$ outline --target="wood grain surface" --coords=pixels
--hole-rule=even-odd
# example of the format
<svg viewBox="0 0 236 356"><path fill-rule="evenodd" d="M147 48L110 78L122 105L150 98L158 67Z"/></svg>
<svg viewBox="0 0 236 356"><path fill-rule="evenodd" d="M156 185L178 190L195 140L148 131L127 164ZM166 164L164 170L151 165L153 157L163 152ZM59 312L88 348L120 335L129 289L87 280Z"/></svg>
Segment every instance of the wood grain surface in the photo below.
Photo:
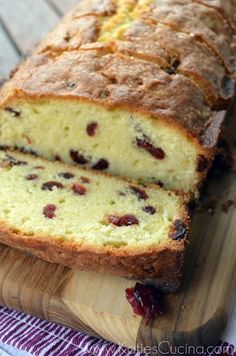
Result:
<svg viewBox="0 0 236 356"><path fill-rule="evenodd" d="M205 207L194 213L191 231L191 243L187 251L184 282L183 287L179 293L165 296L166 311L164 315L148 323L140 317L133 314L132 310L125 298L125 289L134 285L135 281L106 274L79 271L48 263L9 248L0 245L0 304L87 332L92 335L102 337L116 343L141 350L148 346L156 353L156 346L160 347L159 355L173 354L171 350L184 345L195 346L216 344L225 328L236 288L236 208L232 206L226 209L228 202L236 199L236 174L233 169L231 172L209 178L203 194L204 198L200 205ZM236 146L235 113L233 113L227 130L231 148L236 156Z"/></svg>

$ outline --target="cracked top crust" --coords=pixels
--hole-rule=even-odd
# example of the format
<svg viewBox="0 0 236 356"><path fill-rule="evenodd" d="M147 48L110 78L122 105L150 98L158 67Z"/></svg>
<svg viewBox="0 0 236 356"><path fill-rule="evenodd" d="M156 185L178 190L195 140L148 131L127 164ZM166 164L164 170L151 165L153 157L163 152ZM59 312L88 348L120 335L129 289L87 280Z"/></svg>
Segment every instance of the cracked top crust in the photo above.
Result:
<svg viewBox="0 0 236 356"><path fill-rule="evenodd" d="M87 0L82 2L71 11L71 14L75 17L80 17L88 15L105 16L109 16L113 15L116 11L116 1L114 0L95 0L97 1L91 0Z"/></svg>
<svg viewBox="0 0 236 356"><path fill-rule="evenodd" d="M63 20L38 48L33 56L22 65L11 81L6 84L1 93L3 107L16 98L70 98L91 101L110 108L115 107L125 108L131 111L135 110L165 121L176 126L188 135L197 139L201 144L207 141L205 133L216 118L214 111L219 108L221 99L228 103L234 92L234 83L228 74L232 69L232 58L234 38L232 29L214 6L209 6L207 1L195 0L91 0L83 2L66 16ZM232 10L236 8L235 4L231 2Z"/></svg>
<svg viewBox="0 0 236 356"><path fill-rule="evenodd" d="M162 118L185 129L187 133L200 138L209 122L211 115L211 111L205 103L204 97L198 89L190 80L179 74L170 75L159 69L155 64L116 54L99 55L97 51L73 51L66 52L61 56L50 58L45 55L34 56L24 64L15 76L13 80L4 87L1 106L5 106L9 99L20 98L26 96L34 98L60 97L71 98L82 98L94 101L109 107L124 107L143 112L154 117Z"/></svg>
<svg viewBox="0 0 236 356"><path fill-rule="evenodd" d="M233 40L233 35L228 25L218 14L214 9L207 8L191 1L181 0L157 0L150 7L151 11L144 12L141 16L144 20L156 23L163 23L178 31L194 35L198 37L210 47L221 60L229 71L232 72L232 66L229 60L231 55L230 46Z"/></svg>

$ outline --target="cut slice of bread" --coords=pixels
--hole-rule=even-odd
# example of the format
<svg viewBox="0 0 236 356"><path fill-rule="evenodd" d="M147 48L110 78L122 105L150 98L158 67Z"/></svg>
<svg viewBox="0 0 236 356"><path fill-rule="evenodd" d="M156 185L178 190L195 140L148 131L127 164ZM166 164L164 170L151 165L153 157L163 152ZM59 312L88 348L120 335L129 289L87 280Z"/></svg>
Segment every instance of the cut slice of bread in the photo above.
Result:
<svg viewBox="0 0 236 356"><path fill-rule="evenodd" d="M155 278L161 287L173 291L179 286L189 223L185 198L155 186L141 186L130 180L118 178L69 165L58 162L50 162L25 154L14 151L8 151L0 150L0 242L29 252L45 260L81 269L100 271L105 271L124 276L140 278Z"/></svg>
<svg viewBox="0 0 236 356"><path fill-rule="evenodd" d="M102 55L97 50L65 52L63 55L51 58L44 54L32 57L16 74L13 80L6 84L1 94L0 105L0 145L20 148L51 160L58 158L67 163L78 163L97 169L106 170L114 175L127 176L144 183L159 183L168 189L179 190L197 195L199 187L205 176L213 158L224 118L224 112L217 113L212 112L205 102L205 98L192 81L180 74L170 75L161 70L156 64L117 54L110 53Z"/></svg>
<svg viewBox="0 0 236 356"><path fill-rule="evenodd" d="M31 58L22 65L0 93L0 146L15 147L28 152L33 152L49 160L60 159L66 163L77 163L99 170L106 170L114 175L127 176L144 183L158 183L168 189L183 191L197 196L213 159L224 120L224 113L234 93L233 62L235 51L235 36L227 16L223 11L226 6L222 0L214 0L213 6L208 6L209 1L171 0L88 0L84 0L65 17L57 27L36 50ZM226 12L236 11L236 4L230 1Z"/></svg>

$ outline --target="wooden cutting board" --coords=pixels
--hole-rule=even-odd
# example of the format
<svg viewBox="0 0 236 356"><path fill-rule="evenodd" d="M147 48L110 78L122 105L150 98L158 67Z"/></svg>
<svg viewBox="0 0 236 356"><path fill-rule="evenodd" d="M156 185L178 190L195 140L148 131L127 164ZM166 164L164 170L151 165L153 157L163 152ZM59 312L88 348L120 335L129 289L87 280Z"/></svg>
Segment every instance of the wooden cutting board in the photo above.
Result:
<svg viewBox="0 0 236 356"><path fill-rule="evenodd" d="M84 331L90 334L102 337L119 344L139 349L148 346L155 346L161 343L162 354L167 354L171 347L183 345L213 345L218 341L225 326L236 291L236 208L231 206L227 212L223 212L222 205L236 198L236 173L232 171L217 178L209 179L204 195L203 205L210 205L212 198L216 199L214 206L214 215L207 211L201 212L195 212L191 230L191 243L187 252L184 282L182 290L177 295L170 295L166 297L166 314L147 324L141 317L134 315L130 306L125 298L125 289L134 285L134 281L110 275L73 270L45 262L4 246L0 245L0 304ZM234 114L228 129L229 133L234 134L235 138L231 136L231 143L236 155L236 131L234 121L236 115ZM157 354L154 347L152 352Z"/></svg>

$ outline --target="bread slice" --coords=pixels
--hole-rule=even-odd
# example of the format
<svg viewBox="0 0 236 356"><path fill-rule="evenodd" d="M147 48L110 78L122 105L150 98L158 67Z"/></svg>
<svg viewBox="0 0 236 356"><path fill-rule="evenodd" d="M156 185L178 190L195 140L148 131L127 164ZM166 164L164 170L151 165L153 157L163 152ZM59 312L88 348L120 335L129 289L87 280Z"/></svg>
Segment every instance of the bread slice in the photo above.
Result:
<svg viewBox="0 0 236 356"><path fill-rule="evenodd" d="M204 178L211 163L224 119L224 113L213 113L206 104L203 96L196 86L187 78L179 74L170 75L159 69L155 64L116 54L101 55L95 51L71 51L57 57L50 58L46 55L37 55L29 60L16 74L13 80L5 85L1 96L0 111L0 145L11 146L30 151L51 160L58 158L67 163L78 163L100 170L107 170L115 175L127 176L145 183L157 183L169 189L181 190L197 194L199 186Z"/></svg>
<svg viewBox="0 0 236 356"><path fill-rule="evenodd" d="M196 196L211 164L224 120L224 112L219 112L219 107L226 109L234 91L234 83L231 79L232 65L228 59L234 52L231 46L234 40L232 28L216 8L194 1L172 0L125 0L111 1L90 0L83 2L65 17L61 23L37 49L31 58L24 63L0 93L0 146L17 148L34 153L50 160L59 159L67 163L77 163L99 170L107 171L115 175L128 176L140 182L158 184L168 189L179 190Z"/></svg>
<svg viewBox="0 0 236 356"><path fill-rule="evenodd" d="M181 279L181 271L188 230L188 218L185 198L164 190L155 186L139 186L133 181L113 177L81 168L56 162L50 162L28 155L17 152L0 150L0 242L31 253L45 260L80 269L99 271L105 271L124 276L140 278L155 278L161 287L173 291L178 287Z"/></svg>

